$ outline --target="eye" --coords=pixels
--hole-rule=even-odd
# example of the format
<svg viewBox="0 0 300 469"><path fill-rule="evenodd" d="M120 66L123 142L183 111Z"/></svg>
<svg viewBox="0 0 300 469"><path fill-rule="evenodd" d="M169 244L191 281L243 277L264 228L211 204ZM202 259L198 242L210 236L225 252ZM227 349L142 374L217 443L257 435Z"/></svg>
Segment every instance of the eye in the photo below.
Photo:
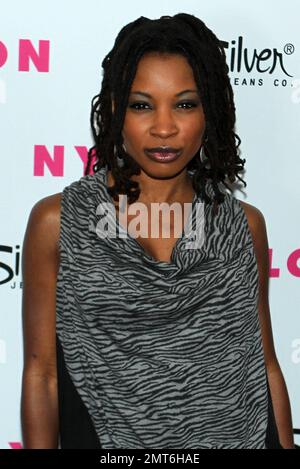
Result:
<svg viewBox="0 0 300 469"><path fill-rule="evenodd" d="M148 103L142 102L136 102L131 104L130 103L129 108L136 110L143 110L143 108L141 109L136 107L139 106L144 106L144 105L148 106Z"/></svg>
<svg viewBox="0 0 300 469"><path fill-rule="evenodd" d="M149 104L145 102L134 102L136 103L131 103L129 106L129 108L139 111L139 110L143 110L146 108L142 106L149 106ZM187 109L186 110L194 108L198 106L198 102L194 101L186 101L178 103L178 106L188 106L183 108L183 109Z"/></svg>
<svg viewBox="0 0 300 469"><path fill-rule="evenodd" d="M185 101L180 103L178 104L180 105L186 105L189 107L183 109L190 109L198 106L198 103L194 101Z"/></svg>

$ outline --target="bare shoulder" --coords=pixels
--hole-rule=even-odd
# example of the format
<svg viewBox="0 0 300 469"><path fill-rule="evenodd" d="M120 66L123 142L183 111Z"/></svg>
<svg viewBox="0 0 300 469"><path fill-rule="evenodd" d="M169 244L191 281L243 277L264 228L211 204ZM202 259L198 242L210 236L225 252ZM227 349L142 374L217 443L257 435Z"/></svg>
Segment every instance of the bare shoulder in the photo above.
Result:
<svg viewBox="0 0 300 469"><path fill-rule="evenodd" d="M57 193L47 196L37 201L32 208L29 217L25 237L25 241L29 236L33 242L40 246L46 246L54 248L56 250L58 247L60 227L61 205L61 197L62 193Z"/></svg>
<svg viewBox="0 0 300 469"><path fill-rule="evenodd" d="M60 192L45 197L37 201L34 205L32 209L33 214L46 219L49 221L55 218L60 218L61 203L61 199L62 193Z"/></svg>
<svg viewBox="0 0 300 469"><path fill-rule="evenodd" d="M267 295L267 289L270 265L269 264L269 247L267 231L265 219L261 211L256 207L248 203L240 201L241 204L245 212L247 219L250 233L252 238L254 250L257 262L259 273L260 285L260 289L263 295Z"/></svg>
<svg viewBox="0 0 300 469"><path fill-rule="evenodd" d="M243 208L245 212L248 222L249 226L253 226L258 224L264 222L264 217L262 212L256 207L244 201L239 200L239 201Z"/></svg>
<svg viewBox="0 0 300 469"><path fill-rule="evenodd" d="M238 199L240 203L244 210L248 223L249 228L254 242L260 241L266 241L266 224L264 216L262 212L255 206L245 202Z"/></svg>

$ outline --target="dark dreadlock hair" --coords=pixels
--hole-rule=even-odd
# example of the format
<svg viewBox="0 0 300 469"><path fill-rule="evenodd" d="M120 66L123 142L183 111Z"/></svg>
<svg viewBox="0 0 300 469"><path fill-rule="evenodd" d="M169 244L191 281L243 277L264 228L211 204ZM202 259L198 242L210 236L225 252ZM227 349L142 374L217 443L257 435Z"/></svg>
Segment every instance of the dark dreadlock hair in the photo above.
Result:
<svg viewBox="0 0 300 469"><path fill-rule="evenodd" d="M180 54L185 56L193 70L195 80L202 102L206 123L203 145L207 161L201 161L198 152L187 165L187 170L193 170L192 184L196 194L208 203L212 202L205 190L206 180L211 179L214 195L214 211L217 204L223 202L225 197L218 187L219 181L232 191L225 181L226 177L232 184L237 178L247 185L237 174L242 170L246 160L239 157L240 137L234 132L235 120L235 107L233 97L233 92L228 74L229 70L223 46L214 33L196 16L184 13L178 13L172 17L166 16L153 20L142 16L123 27L116 38L113 48L104 58L102 65L104 71L101 92L92 99L91 124L95 145L89 149L85 175L89 174L92 161L96 157L96 162L93 166L94 173L107 164L115 180L115 185L108 188L108 193L117 201L119 194L127 194L129 204L137 200L140 193L139 183L129 179L134 174L140 174L140 167L132 157L124 150L122 132L128 98L139 60L147 52L154 52L170 54ZM118 157L124 161L121 168L118 164ZM112 95L114 99L114 112L112 112Z"/></svg>

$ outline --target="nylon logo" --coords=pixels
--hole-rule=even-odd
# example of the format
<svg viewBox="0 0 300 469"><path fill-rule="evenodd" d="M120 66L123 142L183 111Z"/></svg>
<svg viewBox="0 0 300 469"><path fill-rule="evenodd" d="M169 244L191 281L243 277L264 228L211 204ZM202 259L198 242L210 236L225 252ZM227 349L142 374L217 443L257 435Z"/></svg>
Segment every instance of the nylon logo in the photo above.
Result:
<svg viewBox="0 0 300 469"><path fill-rule="evenodd" d="M37 47L33 44L31 40L27 39L20 39L18 46L18 71L23 72L31 72L34 68L36 72L43 73L49 73L50 67L50 40L39 40ZM6 46L1 40L0 43L0 68L5 66L10 59L10 55Z"/></svg>

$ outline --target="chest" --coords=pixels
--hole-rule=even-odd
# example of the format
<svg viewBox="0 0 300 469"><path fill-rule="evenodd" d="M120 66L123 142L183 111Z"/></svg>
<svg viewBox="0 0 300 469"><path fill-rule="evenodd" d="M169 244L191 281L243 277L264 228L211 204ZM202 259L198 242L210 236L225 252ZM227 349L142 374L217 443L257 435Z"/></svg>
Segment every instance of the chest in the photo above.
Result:
<svg viewBox="0 0 300 469"><path fill-rule="evenodd" d="M150 210L145 213L136 214L132 215L126 212L126 217L123 212L121 216L117 210L116 215L120 223L142 248L145 253L149 255L157 261L170 263L173 250L178 240L182 235L190 213L190 209L187 210L182 206L180 210L176 212L162 213L164 212L152 213Z"/></svg>

